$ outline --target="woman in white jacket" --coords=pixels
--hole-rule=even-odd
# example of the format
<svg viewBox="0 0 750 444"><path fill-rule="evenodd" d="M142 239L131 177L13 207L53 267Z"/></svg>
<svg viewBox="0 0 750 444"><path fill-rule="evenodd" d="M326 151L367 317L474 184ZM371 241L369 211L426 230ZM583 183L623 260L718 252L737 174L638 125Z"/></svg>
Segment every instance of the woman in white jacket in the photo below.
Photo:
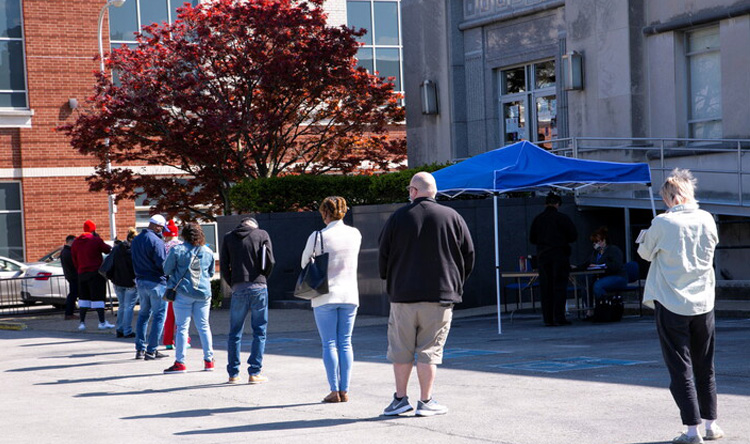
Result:
<svg viewBox="0 0 750 444"><path fill-rule="evenodd" d="M717 400L714 365L715 333L714 313L715 281L713 258L718 239L716 224L711 214L699 209L694 193L696 181L688 170L675 169L659 191L669 210L655 218L638 249L639 256L651 263L644 291L644 303L654 309L657 329L665 363L670 373L670 391L680 411L682 421L688 430L673 439L673 443L703 443L698 428L705 420L705 439L712 440L721 438L724 434L717 424Z"/></svg>
<svg viewBox="0 0 750 444"><path fill-rule="evenodd" d="M344 224L343 219L347 211L345 198L334 196L325 198L318 209L327 226L319 232L322 239L322 252L320 238L316 241L316 231L309 236L300 262L303 269L312 256L320 254L324 251L329 254L328 271L329 292L311 300L316 322L322 342L322 354L331 392L322 401L328 403L348 401L348 395L353 357L351 338L359 300L357 276L358 256L362 238L359 230Z"/></svg>

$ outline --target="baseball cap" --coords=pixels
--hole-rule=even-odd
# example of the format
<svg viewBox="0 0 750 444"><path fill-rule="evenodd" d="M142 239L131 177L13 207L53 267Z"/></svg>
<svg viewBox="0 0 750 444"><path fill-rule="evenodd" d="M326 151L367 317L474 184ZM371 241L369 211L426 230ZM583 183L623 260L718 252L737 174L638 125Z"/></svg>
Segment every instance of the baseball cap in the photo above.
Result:
<svg viewBox="0 0 750 444"><path fill-rule="evenodd" d="M162 215L156 214L150 218L149 223L163 227L166 225L166 220Z"/></svg>

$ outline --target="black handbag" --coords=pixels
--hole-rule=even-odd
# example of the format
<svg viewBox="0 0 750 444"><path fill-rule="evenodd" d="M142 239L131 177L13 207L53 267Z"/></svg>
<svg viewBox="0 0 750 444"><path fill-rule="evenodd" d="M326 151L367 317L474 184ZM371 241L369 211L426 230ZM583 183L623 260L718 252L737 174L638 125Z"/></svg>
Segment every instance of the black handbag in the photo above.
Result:
<svg viewBox="0 0 750 444"><path fill-rule="evenodd" d="M324 251L323 238L322 234L319 230L316 234L313 251L309 261L305 266L298 277L294 292L295 297L306 300L310 300L320 295L328 293L329 289L328 284L328 263L329 255ZM320 254L315 256L315 248L319 238L320 240Z"/></svg>
<svg viewBox="0 0 750 444"><path fill-rule="evenodd" d="M191 260L185 272L178 282L171 288L167 288L162 298L164 301L173 302L175 301L177 293L176 289L184 279L189 271L191 266L193 262L197 256L197 250Z"/></svg>

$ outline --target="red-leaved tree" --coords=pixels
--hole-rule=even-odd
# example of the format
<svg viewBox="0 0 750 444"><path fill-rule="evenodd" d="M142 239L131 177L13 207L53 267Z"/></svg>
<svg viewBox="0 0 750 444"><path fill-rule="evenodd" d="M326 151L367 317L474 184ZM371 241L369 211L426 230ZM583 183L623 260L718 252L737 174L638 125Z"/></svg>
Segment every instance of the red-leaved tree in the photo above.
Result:
<svg viewBox="0 0 750 444"><path fill-rule="evenodd" d="M194 7L184 6L174 24L144 26L136 47L114 49L106 65L115 72L119 82L114 82L106 75L97 74L95 94L87 101L89 106L73 123L58 128L70 137L71 145L82 153L99 158L96 174L88 178L91 190L115 193L118 199L134 197L135 189L141 188L158 211L187 219L232 213L228 193L233 184L245 178L269 177L287 173L308 174L355 171L364 164L372 168L385 168L405 158L405 140L389 138L387 126L403 121L404 111L391 83L357 67L355 57L358 47L356 39L364 31L327 26L321 0L294 1L290 0L217 0ZM144 164L170 167L181 175L144 175L123 166ZM107 172L107 159L116 167Z"/></svg>

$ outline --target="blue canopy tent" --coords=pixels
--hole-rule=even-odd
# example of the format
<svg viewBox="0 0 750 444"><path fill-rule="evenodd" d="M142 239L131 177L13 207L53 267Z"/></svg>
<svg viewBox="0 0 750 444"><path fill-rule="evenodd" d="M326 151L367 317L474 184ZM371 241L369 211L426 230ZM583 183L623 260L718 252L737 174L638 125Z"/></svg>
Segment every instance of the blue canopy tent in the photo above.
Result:
<svg viewBox="0 0 750 444"><path fill-rule="evenodd" d="M500 306L500 284L497 201L497 195L513 191L528 191L552 188L573 191L597 184L643 184L648 186L650 195L652 212L656 215L654 200L651 185L651 177L649 165L641 162L634 164L587 160L563 157L551 153L527 141L523 141L479 155L432 173L436 180L438 193L452 197L465 193L482 194L493 194L494 200L495 259L497 301L498 305L498 328L501 333Z"/></svg>

